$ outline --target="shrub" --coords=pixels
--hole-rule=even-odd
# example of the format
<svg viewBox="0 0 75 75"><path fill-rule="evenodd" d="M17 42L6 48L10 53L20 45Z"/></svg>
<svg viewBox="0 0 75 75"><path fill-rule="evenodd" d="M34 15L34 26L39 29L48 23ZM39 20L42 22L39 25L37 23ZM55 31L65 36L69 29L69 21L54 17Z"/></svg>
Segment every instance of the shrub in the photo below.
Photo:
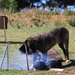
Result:
<svg viewBox="0 0 75 75"><path fill-rule="evenodd" d="M44 10L32 9L32 11L28 11L32 13L32 14L39 15L47 15L45 16L54 15L60 15L60 11L48 11Z"/></svg>
<svg viewBox="0 0 75 75"><path fill-rule="evenodd" d="M51 15L52 15L52 12L51 11L41 10L35 10L35 15L48 15L46 16Z"/></svg>
<svg viewBox="0 0 75 75"><path fill-rule="evenodd" d="M70 26L75 27L75 16L73 16L73 17L67 20L67 22L68 22Z"/></svg>
<svg viewBox="0 0 75 75"><path fill-rule="evenodd" d="M64 26L64 27L68 25L66 21L63 21L58 20L54 21L55 26Z"/></svg>
<svg viewBox="0 0 75 75"><path fill-rule="evenodd" d="M40 27L38 26L43 26L45 23L43 19L39 18L37 19L33 19L31 20L35 26Z"/></svg>
<svg viewBox="0 0 75 75"><path fill-rule="evenodd" d="M69 16L75 15L75 12L71 10L69 10L65 12L64 15Z"/></svg>
<svg viewBox="0 0 75 75"><path fill-rule="evenodd" d="M60 15L60 11L52 11L52 15Z"/></svg>

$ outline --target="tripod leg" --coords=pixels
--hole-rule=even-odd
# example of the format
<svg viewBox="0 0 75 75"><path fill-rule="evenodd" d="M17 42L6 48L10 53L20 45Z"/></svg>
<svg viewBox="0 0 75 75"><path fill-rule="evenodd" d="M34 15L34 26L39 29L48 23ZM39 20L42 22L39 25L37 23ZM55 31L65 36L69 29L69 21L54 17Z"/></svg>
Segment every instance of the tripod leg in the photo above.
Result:
<svg viewBox="0 0 75 75"><path fill-rule="evenodd" d="M5 56L7 52L8 46L8 44L6 44L6 47L4 53L2 60L0 69L2 69L3 64ZM8 57L7 58L8 60ZM8 69L8 68L7 67L7 69Z"/></svg>

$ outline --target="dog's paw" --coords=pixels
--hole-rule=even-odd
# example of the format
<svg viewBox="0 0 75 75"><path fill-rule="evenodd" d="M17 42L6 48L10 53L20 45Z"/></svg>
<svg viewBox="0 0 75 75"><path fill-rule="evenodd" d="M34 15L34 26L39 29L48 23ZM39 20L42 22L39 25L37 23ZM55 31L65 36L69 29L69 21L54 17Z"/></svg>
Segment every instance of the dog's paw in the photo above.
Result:
<svg viewBox="0 0 75 75"><path fill-rule="evenodd" d="M69 60L65 60L66 63L72 62Z"/></svg>
<svg viewBox="0 0 75 75"><path fill-rule="evenodd" d="M63 62L70 63L71 62L68 58L67 60L65 59L64 58Z"/></svg>

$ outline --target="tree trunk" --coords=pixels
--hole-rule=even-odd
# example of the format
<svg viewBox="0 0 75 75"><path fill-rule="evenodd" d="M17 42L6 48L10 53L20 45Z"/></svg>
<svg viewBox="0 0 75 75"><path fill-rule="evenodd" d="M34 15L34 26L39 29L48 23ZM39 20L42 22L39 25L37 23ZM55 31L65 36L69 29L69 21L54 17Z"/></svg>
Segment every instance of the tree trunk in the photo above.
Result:
<svg viewBox="0 0 75 75"><path fill-rule="evenodd" d="M67 4L68 0L65 0L64 3L64 10L67 11Z"/></svg>

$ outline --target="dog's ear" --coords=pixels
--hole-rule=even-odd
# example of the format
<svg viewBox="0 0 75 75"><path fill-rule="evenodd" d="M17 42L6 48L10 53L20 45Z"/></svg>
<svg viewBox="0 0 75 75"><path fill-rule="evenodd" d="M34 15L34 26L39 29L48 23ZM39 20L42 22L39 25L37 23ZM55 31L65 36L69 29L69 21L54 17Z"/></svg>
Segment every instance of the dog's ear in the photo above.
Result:
<svg viewBox="0 0 75 75"><path fill-rule="evenodd" d="M29 52L29 41L27 40L25 40L25 44L27 48L28 52Z"/></svg>
<svg viewBox="0 0 75 75"><path fill-rule="evenodd" d="M29 45L29 41L27 40L25 40L25 45L28 46Z"/></svg>
<svg viewBox="0 0 75 75"><path fill-rule="evenodd" d="M26 46L29 46L29 42L30 41L26 40L25 41Z"/></svg>
<svg viewBox="0 0 75 75"><path fill-rule="evenodd" d="M27 42L27 40L25 40L25 45Z"/></svg>
<svg viewBox="0 0 75 75"><path fill-rule="evenodd" d="M23 44L27 46L25 47L28 47L27 40L25 40L25 44Z"/></svg>

